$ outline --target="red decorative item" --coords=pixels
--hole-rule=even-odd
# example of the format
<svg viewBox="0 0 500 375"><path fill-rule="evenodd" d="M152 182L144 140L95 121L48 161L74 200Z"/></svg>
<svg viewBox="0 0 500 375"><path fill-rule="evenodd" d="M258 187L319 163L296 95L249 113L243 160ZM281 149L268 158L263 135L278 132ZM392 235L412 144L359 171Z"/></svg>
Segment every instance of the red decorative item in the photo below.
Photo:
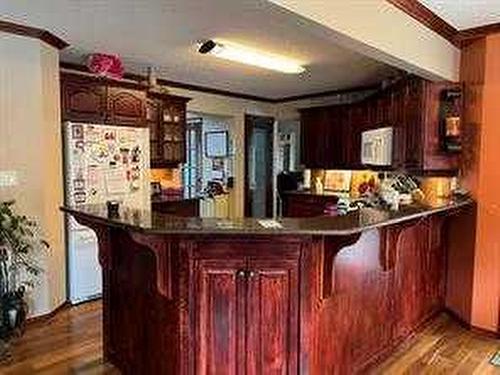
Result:
<svg viewBox="0 0 500 375"><path fill-rule="evenodd" d="M87 63L90 72L103 76L110 78L116 79L120 79L123 77L124 71L123 65L119 56L115 55L110 55L106 54L96 53L89 56Z"/></svg>

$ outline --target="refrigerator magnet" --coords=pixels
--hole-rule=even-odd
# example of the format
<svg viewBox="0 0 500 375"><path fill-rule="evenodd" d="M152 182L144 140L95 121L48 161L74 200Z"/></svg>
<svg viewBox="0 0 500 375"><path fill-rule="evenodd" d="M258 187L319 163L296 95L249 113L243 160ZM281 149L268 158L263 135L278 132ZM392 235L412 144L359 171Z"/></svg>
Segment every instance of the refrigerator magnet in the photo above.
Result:
<svg viewBox="0 0 500 375"><path fill-rule="evenodd" d="M111 141L115 140L116 136L115 132L113 131L107 131L104 136L105 138L105 140Z"/></svg>
<svg viewBox="0 0 500 375"><path fill-rule="evenodd" d="M74 195L74 200L76 204L81 204L86 202L86 194L87 193L79 191L81 192L75 192Z"/></svg>
<svg viewBox="0 0 500 375"><path fill-rule="evenodd" d="M140 156L141 152L139 146L137 146L133 148L131 155L131 161L134 163L136 163L140 162Z"/></svg>
<svg viewBox="0 0 500 375"><path fill-rule="evenodd" d="M77 178L79 179L74 179L73 184L75 190L84 190L85 188L85 180L81 178Z"/></svg>
<svg viewBox="0 0 500 375"><path fill-rule="evenodd" d="M72 136L72 140L73 139L83 140L83 126L79 124L77 125L72 125L71 132Z"/></svg>
<svg viewBox="0 0 500 375"><path fill-rule="evenodd" d="M75 142L75 148L78 150L84 151L84 142L81 140L79 140Z"/></svg>

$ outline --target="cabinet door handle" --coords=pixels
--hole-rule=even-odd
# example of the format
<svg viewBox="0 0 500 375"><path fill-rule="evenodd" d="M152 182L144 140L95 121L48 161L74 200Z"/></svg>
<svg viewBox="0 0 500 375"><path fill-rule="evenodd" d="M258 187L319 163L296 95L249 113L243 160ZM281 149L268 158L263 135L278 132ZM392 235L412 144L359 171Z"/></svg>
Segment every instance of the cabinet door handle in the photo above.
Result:
<svg viewBox="0 0 500 375"><path fill-rule="evenodd" d="M238 272L237 270L236 276L240 278L244 278L246 275L246 271L244 270L239 270Z"/></svg>
<svg viewBox="0 0 500 375"><path fill-rule="evenodd" d="M256 275L257 274L253 271L248 271L248 277L251 278L255 277Z"/></svg>

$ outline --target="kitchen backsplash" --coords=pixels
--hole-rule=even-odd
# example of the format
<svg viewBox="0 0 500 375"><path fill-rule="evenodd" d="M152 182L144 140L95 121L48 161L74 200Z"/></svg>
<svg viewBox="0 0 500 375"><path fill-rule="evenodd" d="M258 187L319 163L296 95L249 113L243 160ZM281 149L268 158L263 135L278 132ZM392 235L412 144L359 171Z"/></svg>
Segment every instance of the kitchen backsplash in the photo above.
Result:
<svg viewBox="0 0 500 375"><path fill-rule="evenodd" d="M314 186L313 181L319 179L324 190L348 193L353 198L358 198L365 189L377 189L380 185L379 172L368 170L311 170L311 186ZM450 195L457 187L457 179L448 177L413 177L402 174L394 173L388 173L387 176L394 178L398 177L401 181L409 177L417 183L424 194L424 199L430 203L437 201Z"/></svg>
<svg viewBox="0 0 500 375"><path fill-rule="evenodd" d="M162 189L181 189L182 185L181 170L176 168L169 169L150 169L151 178L150 176L151 182L157 182L161 184Z"/></svg>

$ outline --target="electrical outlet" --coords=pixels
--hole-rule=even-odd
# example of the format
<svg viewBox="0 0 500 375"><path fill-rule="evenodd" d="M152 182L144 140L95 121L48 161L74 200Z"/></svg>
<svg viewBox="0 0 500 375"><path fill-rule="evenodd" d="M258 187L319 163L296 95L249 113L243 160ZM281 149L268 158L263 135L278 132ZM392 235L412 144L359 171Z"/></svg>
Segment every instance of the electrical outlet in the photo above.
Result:
<svg viewBox="0 0 500 375"><path fill-rule="evenodd" d="M9 187L16 186L18 183L18 175L17 171L0 171L0 188L3 187Z"/></svg>

